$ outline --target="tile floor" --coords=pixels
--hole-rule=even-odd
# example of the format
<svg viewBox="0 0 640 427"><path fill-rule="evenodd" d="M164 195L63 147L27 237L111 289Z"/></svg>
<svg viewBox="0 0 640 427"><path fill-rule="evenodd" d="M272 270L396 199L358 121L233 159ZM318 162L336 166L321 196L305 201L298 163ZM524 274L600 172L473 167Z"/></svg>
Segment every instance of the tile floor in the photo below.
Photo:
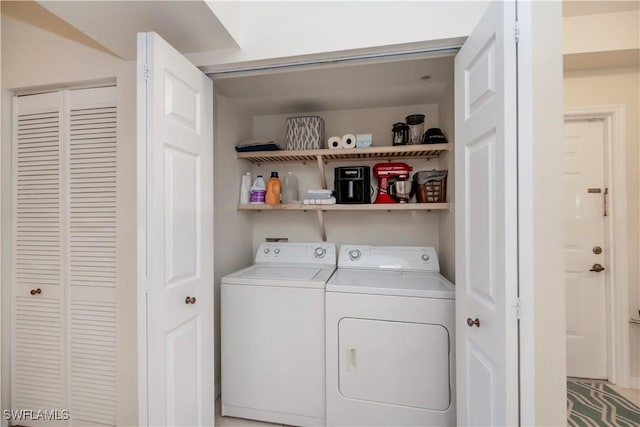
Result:
<svg viewBox="0 0 640 427"><path fill-rule="evenodd" d="M221 410L220 403L220 397L216 401L216 416L215 425L218 427L277 427L281 425L257 421L228 417L222 417L220 414ZM637 405L640 406L640 390L632 389L627 389L619 387L618 386L609 384L610 387L618 393ZM282 427L288 427L283 425Z"/></svg>
<svg viewBox="0 0 640 427"><path fill-rule="evenodd" d="M281 427L288 427L283 425L245 419L228 417L221 417L221 402L219 397L216 401L215 412L216 419L215 420L215 426L218 427Z"/></svg>
<svg viewBox="0 0 640 427"><path fill-rule="evenodd" d="M635 404L640 407L640 390L634 389L627 389L619 387L615 385L609 384L610 387L619 394Z"/></svg>

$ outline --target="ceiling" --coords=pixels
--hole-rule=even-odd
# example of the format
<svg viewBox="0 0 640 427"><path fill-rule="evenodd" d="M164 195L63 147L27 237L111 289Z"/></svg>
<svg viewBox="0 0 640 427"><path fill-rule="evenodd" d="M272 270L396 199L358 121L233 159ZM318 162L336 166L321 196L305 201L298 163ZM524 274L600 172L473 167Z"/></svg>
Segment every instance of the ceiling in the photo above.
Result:
<svg viewBox="0 0 640 427"><path fill-rule="evenodd" d="M563 16L566 17L590 15L597 14L622 12L640 9L640 1L636 0L619 1L613 0L596 1L570 0L563 0Z"/></svg>
<svg viewBox="0 0 640 427"><path fill-rule="evenodd" d="M619 68L636 67L640 66L640 52L636 49L629 49L625 50L608 51L573 54L565 54L563 57L563 72L593 70L603 68L603 63L608 68Z"/></svg>
<svg viewBox="0 0 640 427"><path fill-rule="evenodd" d="M296 112L317 112L321 111L426 104L439 102L445 91L453 82L453 56L447 56L353 65L336 65L310 69L295 69L296 72L284 71L240 77L214 77L214 86L216 93L232 98L238 106L254 114L286 114Z"/></svg>
<svg viewBox="0 0 640 427"><path fill-rule="evenodd" d="M131 42L139 31L155 31L179 51L186 54L200 52L216 51L240 48L238 43L228 29L237 30L234 26L242 25L242 4L238 2L205 1L201 0L176 1L154 0L120 1L91 0L61 1L40 0L37 3L59 17L113 54L127 60L136 59L136 45ZM563 0L563 16L567 17L620 12L640 9L640 1L636 0L619 1L615 0ZM238 30L234 36L239 37Z"/></svg>
<svg viewBox="0 0 640 427"><path fill-rule="evenodd" d="M241 77L217 81L219 92L227 93L251 110L265 111L275 104L279 110L316 110L378 105L385 99L387 104L402 105L437 101L453 75L451 59L439 59L390 62L365 66L359 65L322 67L293 74L282 72L271 73L256 77ZM84 39L80 42L129 61L136 58L136 44L131 42L139 31L155 31L179 51L186 54L201 52L239 49L239 43L228 29L233 20L224 9L234 2L209 2L201 0L177 1L149 0L127 1L54 1L42 0L37 3L76 29ZM640 9L640 0L619 1L611 0L597 1L563 0L563 16L567 17L620 12ZM585 66L582 58L565 58L565 66L578 69ZM238 25L242 24L241 9L235 16ZM428 82L418 79L425 74L432 75ZM307 86L308 81L316 82L312 87ZM19 3L37 5L33 1Z"/></svg>
<svg viewBox="0 0 640 427"><path fill-rule="evenodd" d="M130 41L135 39L137 32L156 31L164 39L182 53L189 53L234 48L239 46L213 12L206 2L199 0L195 1L39 1L38 3L118 56L126 60L136 59L136 45Z"/></svg>

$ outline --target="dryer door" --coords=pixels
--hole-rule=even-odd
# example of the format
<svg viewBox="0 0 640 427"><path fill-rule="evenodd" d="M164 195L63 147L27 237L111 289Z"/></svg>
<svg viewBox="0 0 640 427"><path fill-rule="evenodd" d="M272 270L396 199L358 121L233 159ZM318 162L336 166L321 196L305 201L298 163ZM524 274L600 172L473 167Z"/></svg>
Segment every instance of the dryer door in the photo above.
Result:
<svg viewBox="0 0 640 427"><path fill-rule="evenodd" d="M341 394L345 397L367 401L441 411L446 410L451 404L449 353L449 334L446 328L441 325L344 318L339 323L339 387Z"/></svg>

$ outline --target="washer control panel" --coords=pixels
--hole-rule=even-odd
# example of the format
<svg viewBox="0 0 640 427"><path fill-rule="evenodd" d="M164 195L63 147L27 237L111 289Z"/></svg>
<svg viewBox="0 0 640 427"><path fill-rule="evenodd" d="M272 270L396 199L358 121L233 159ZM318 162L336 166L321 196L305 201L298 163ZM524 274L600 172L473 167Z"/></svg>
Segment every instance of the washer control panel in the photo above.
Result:
<svg viewBox="0 0 640 427"><path fill-rule="evenodd" d="M305 264L336 265L336 261L337 253L335 244L331 243L303 243L281 242L265 242L260 244L255 257L255 263L271 263L294 264Z"/></svg>
<svg viewBox="0 0 640 427"><path fill-rule="evenodd" d="M345 245L341 245L338 261L338 267L345 268L380 269L387 270L416 271L439 272L439 265L436 250L432 247L392 246Z"/></svg>

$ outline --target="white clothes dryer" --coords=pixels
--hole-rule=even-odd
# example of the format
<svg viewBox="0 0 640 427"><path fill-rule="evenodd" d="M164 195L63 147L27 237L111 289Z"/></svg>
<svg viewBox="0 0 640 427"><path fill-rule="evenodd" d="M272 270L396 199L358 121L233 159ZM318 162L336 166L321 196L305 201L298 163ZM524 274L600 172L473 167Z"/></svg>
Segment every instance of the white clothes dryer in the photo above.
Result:
<svg viewBox="0 0 640 427"><path fill-rule="evenodd" d="M334 272L336 264L336 247L330 243L262 243L258 249L254 265L221 278L221 393L222 415L300 426L307 425L316 426L325 425L324 361L325 351L324 316L325 312L324 299L325 284Z"/></svg>
<svg viewBox="0 0 640 427"><path fill-rule="evenodd" d="M344 245L339 252L338 268L326 286L326 360L327 426L436 426L455 425L455 350L454 287L440 272L435 248L426 247L395 247Z"/></svg>

